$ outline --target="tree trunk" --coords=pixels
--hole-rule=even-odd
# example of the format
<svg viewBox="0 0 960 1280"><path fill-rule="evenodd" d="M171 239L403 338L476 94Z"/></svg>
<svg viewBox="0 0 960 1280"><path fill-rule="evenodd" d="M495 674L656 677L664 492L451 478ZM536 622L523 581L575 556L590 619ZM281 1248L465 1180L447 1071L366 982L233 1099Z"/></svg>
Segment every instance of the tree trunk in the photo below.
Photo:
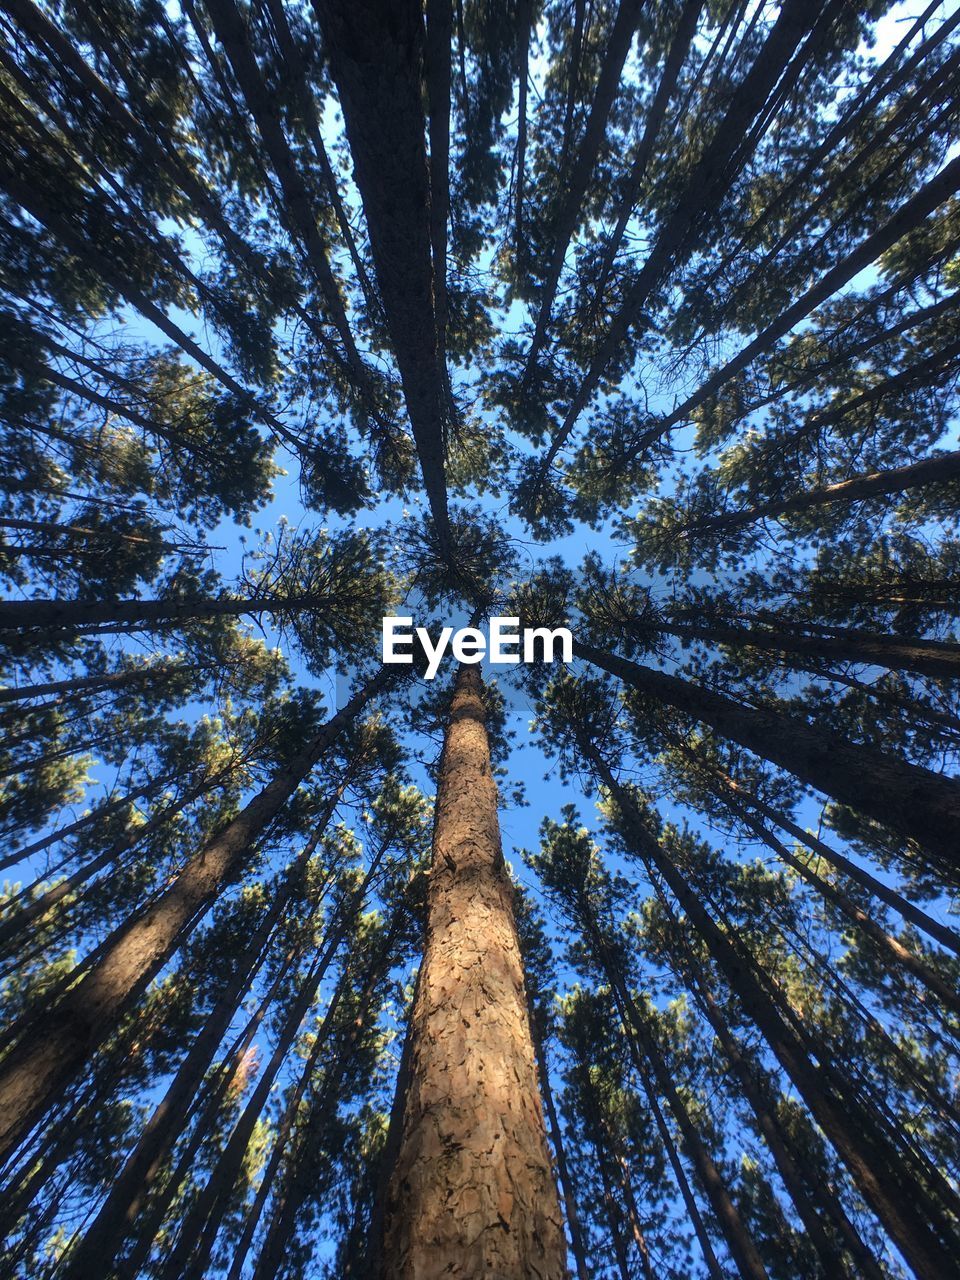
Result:
<svg viewBox="0 0 960 1280"><path fill-rule="evenodd" d="M409 413L426 492L441 549L450 554L450 532L444 471L446 402L438 349L434 275L430 231L430 193L422 91L422 15L415 0L313 0L323 34L353 159L355 179L362 198L381 297Z"/></svg>
<svg viewBox="0 0 960 1280"><path fill-rule="evenodd" d="M639 451L651 445L674 426L686 419L758 356L771 349L775 343L902 238L919 225L936 209L953 195L960 184L960 157L954 159L900 207L884 225L869 235L844 258L824 274L819 281L791 305L726 364L705 380L695 393L664 418L641 439Z"/></svg>
<svg viewBox="0 0 960 1280"><path fill-rule="evenodd" d="M960 870L955 834L960 821L960 783L867 747L849 744L845 739L796 718L772 710L748 708L709 689L624 659L583 642L575 642L574 652L639 691L651 695L713 727L716 731L790 772L805 783L877 820L904 838L915 840L955 874Z"/></svg>
<svg viewBox="0 0 960 1280"><path fill-rule="evenodd" d="M568 247L583 211L583 203L606 133L607 125L622 73L633 39L644 0L620 0L602 63L590 112L572 170L560 189L561 199L553 231L552 252L541 290L535 330L527 356L523 379L524 386L529 388L535 376L540 352L546 339L553 306Z"/></svg>
<svg viewBox="0 0 960 1280"><path fill-rule="evenodd" d="M398 1155L387 1195L382 1272L384 1280L437 1280L457 1270L462 1275L531 1276L557 1280L567 1276L562 1216L546 1142L513 908L513 894L502 854L479 668L462 664L457 675L440 769L431 871L429 876L427 936L416 1003L411 1015L410 1075Z"/></svg>
<svg viewBox="0 0 960 1280"><path fill-rule="evenodd" d="M820 1261L825 1279L851 1273L824 1227L823 1218L849 1227L844 1211L826 1187L808 1186L790 1148L761 1082L761 1068L730 1029L713 994L707 976L691 948L686 948L680 967L682 979L687 982L718 1039L733 1072L754 1115L757 1126L769 1149L780 1175ZM864 1280L883 1280L883 1275L876 1261L857 1236L858 1247L854 1259ZM679 922L663 891L659 890L658 895L675 928L679 928Z"/></svg>
<svg viewBox="0 0 960 1280"><path fill-rule="evenodd" d="M631 216L634 210L653 150L669 105L672 101L683 65L694 37L704 0L686 0L668 54L664 63L659 84L644 123L644 131L637 147L622 197L616 225L605 248L594 291L592 310L595 316L602 304L604 293Z"/></svg>
<svg viewBox="0 0 960 1280"><path fill-rule="evenodd" d="M755 627L738 627L721 622L675 622L667 620L646 623L628 621L623 624L637 636L648 635L652 631L675 636L680 639L700 640L708 643L802 655L812 659L856 662L941 679L960 679L960 645L946 642L850 630L846 634L809 636L786 631L767 630Z"/></svg>
<svg viewBox="0 0 960 1280"><path fill-rule="evenodd" d="M653 245L621 306L612 320L541 462L540 475L544 477L603 378L605 372L619 352L647 302L677 260L693 251L700 229L705 229L740 168L735 159L741 150L745 134L765 105L768 97L824 5L810 0L786 0L748 73L737 86L726 113L657 234Z"/></svg>
<svg viewBox="0 0 960 1280"><path fill-rule="evenodd" d="M853 502L903 492L926 485L947 483L960 475L960 451L953 451L885 471L860 474L836 483L810 489L784 499L766 502L741 510L725 512L684 525L676 532L684 538L706 533L725 533L766 518L806 511L814 507L841 502Z"/></svg>
<svg viewBox="0 0 960 1280"><path fill-rule="evenodd" d="M388 681L385 667L332 718L309 746L246 805L244 809L189 862L155 906L114 933L95 967L65 995L56 1008L15 1047L0 1068L0 1155L5 1155L45 1113L111 1031L131 1001L139 995L176 950L186 933L230 878L240 873L260 834L284 806L326 750Z"/></svg>
<svg viewBox="0 0 960 1280"><path fill-rule="evenodd" d="M107 1271L122 1244L124 1236L137 1217L164 1158L172 1148L191 1103L199 1091L203 1078L244 994L263 959L278 921L301 881L302 872L327 827L345 788L345 780L333 795L302 851L288 868L268 910L238 962L230 978L184 1058L165 1095L152 1114L99 1211L70 1260L67 1276L81 1280L98 1266Z"/></svg>
<svg viewBox="0 0 960 1280"><path fill-rule="evenodd" d="M550 1141L555 1155L558 1178L564 1206L578 1280L591 1280L587 1259L582 1227L577 1207L576 1198L567 1160L563 1136L554 1101L544 1043L537 1017L535 1013L531 1018L531 1030L536 1059L540 1090L546 1114Z"/></svg>
<svg viewBox="0 0 960 1280"><path fill-rule="evenodd" d="M915 904L846 857L794 822L786 815L766 804L728 777L725 781L740 799L815 853L835 869L899 914L904 919L954 954L960 957L960 936L950 928L935 920Z"/></svg>
<svg viewBox="0 0 960 1280"><path fill-rule="evenodd" d="M654 1078L658 1092L666 1101L681 1133L684 1148L696 1171L697 1176L715 1214L740 1275L745 1280L768 1280L766 1269L753 1240L733 1202L723 1177L708 1149L659 1048L654 1030L630 993L613 956L595 927L595 942L599 953L598 958L609 980L620 1015L629 1033L628 1040L634 1051L640 1049Z"/></svg>
<svg viewBox="0 0 960 1280"><path fill-rule="evenodd" d="M177 675L197 672L203 669L201 664L170 660L148 664L132 669L16 687L0 689L0 704L23 701L52 694L69 696L81 692L123 688L154 680L167 680Z"/></svg>
<svg viewBox="0 0 960 1280"><path fill-rule="evenodd" d="M203 600L82 600L34 599L0 602L0 630L39 629L56 632L82 627L96 627L99 635L117 630L158 628L187 621L224 615L237 616L244 614L284 613L321 606L326 602L317 596L296 595L288 598L233 598L225 596Z"/></svg>

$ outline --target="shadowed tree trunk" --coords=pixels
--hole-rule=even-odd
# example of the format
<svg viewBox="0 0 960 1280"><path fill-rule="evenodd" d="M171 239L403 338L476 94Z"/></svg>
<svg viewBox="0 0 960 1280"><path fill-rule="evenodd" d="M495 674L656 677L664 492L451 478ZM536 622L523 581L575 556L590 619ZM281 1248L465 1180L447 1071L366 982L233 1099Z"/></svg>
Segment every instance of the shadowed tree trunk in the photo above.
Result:
<svg viewBox="0 0 960 1280"><path fill-rule="evenodd" d="M362 198L381 297L403 387L426 492L441 548L449 552L450 535L444 467L445 408L444 379L438 347L433 254L431 240L431 199L425 137L422 72L424 34L420 6L409 0L313 0L328 52L354 165L354 176Z"/></svg>
<svg viewBox="0 0 960 1280"><path fill-rule="evenodd" d="M98 628L98 634L131 629L149 629L176 625L181 622L216 616L280 614L321 606L327 602L317 595L295 595L286 599L221 597L191 600L79 600L37 599L6 601L0 603L0 631L20 629L42 629L55 632L81 626Z"/></svg>
<svg viewBox="0 0 960 1280"><path fill-rule="evenodd" d="M695 717L729 738L787 770L807 784L877 820L906 839L914 839L955 874L958 868L956 830L960 815L960 783L871 748L855 744L793 716L771 710L751 708L702 686L636 663L582 642L576 642L573 652L635 688Z"/></svg>
<svg viewBox="0 0 960 1280"><path fill-rule="evenodd" d="M885 471L858 474L839 482L809 489L783 499L760 503L753 507L725 512L683 525L678 531L684 538L701 534L723 533L763 520L840 502L851 502L898 494L927 485L947 483L960 475L960 451L953 451Z"/></svg>
<svg viewBox="0 0 960 1280"><path fill-rule="evenodd" d="M548 330L565 257L583 210L584 200L605 137L608 121L620 82L621 75L631 46L644 0L621 0L601 66L594 97L581 142L555 217L552 252L541 292L535 331L527 357L523 381L528 388L532 382Z"/></svg>
<svg viewBox="0 0 960 1280"><path fill-rule="evenodd" d="M454 691L439 777L432 868L429 876L427 938L410 1030L410 1068L398 1153L387 1192L382 1280L439 1280L452 1274L560 1280L568 1275L561 1211L546 1142L513 908L513 893L502 855L480 674L476 666L460 666Z"/></svg>
<svg viewBox="0 0 960 1280"><path fill-rule="evenodd" d="M565 1210L571 1245L578 1280L590 1280L582 1226L580 1220L562 1132L554 1101L542 1032L535 1012L531 1018L531 1027L541 1093L545 1109L551 1142L556 1160L557 1172Z"/></svg>

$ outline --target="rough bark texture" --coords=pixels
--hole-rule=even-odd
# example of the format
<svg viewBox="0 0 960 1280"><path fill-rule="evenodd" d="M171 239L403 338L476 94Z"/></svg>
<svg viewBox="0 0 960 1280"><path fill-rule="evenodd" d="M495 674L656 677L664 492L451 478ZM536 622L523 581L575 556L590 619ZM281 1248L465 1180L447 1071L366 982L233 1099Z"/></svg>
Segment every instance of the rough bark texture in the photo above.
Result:
<svg viewBox="0 0 960 1280"><path fill-rule="evenodd" d="M513 896L502 855L480 677L477 667L463 666L457 677L441 767L428 898L427 940L410 1030L410 1070L398 1155L387 1194L382 1280L427 1280L482 1276L497 1280L552 1280L567 1276L566 1251L559 1200L546 1143L513 909Z"/></svg>

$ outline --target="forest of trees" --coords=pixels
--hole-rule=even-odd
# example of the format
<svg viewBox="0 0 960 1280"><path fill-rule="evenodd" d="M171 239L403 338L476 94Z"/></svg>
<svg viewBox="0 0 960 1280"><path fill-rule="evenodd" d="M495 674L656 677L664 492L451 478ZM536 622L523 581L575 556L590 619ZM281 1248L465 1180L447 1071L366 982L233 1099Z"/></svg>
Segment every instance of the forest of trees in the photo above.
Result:
<svg viewBox="0 0 960 1280"><path fill-rule="evenodd" d="M960 1276L960 6L937 0L0 0L0 831L0 1280L441 1280L902 1280ZM381 664L381 618L408 611L424 626L502 616L573 631L574 661L493 668Z"/></svg>

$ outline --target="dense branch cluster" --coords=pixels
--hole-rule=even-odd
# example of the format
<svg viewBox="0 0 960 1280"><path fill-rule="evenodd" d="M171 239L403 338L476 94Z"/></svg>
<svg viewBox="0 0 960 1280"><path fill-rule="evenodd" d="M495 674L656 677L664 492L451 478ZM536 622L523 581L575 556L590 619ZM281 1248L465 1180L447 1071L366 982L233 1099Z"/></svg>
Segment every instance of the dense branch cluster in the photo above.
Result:
<svg viewBox="0 0 960 1280"><path fill-rule="evenodd" d="M563 1239L577 1280L896 1280L960 1275L960 700L960 310L960 10L939 0L306 0L0 0L0 722L0 991L0 1277L69 1280L445 1276L451 1221L475 1223L477 1275L490 1237L503 1273L563 1276ZM416 609L422 624L499 615L573 630L575 661L442 688L378 661L381 617ZM526 779L540 846L500 852L493 778L510 794L509 709L520 699L555 783ZM489 1156L499 1143L530 1155L524 1183ZM439 1090L462 1128L446 1131L431 1109ZM413 1200L435 1246L416 1238Z"/></svg>

